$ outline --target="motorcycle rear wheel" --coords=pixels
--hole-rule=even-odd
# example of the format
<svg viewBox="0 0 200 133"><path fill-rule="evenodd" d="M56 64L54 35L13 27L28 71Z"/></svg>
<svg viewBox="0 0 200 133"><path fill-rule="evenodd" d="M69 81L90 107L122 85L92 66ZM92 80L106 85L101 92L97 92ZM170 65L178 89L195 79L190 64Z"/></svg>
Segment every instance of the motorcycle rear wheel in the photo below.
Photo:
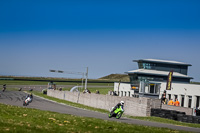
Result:
<svg viewBox="0 0 200 133"><path fill-rule="evenodd" d="M23 103L23 106L26 106L25 100Z"/></svg>
<svg viewBox="0 0 200 133"><path fill-rule="evenodd" d="M108 116L110 119L113 115L113 113L110 113Z"/></svg>

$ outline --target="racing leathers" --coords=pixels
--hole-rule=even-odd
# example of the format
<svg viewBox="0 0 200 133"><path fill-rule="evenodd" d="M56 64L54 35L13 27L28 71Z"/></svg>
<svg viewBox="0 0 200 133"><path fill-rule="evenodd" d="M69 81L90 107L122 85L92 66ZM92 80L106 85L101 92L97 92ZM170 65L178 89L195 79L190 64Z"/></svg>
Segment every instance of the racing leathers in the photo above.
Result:
<svg viewBox="0 0 200 133"><path fill-rule="evenodd" d="M124 111L124 109L123 105L120 104L122 103L118 103L112 110L111 112L113 113L117 108L121 107L122 111Z"/></svg>

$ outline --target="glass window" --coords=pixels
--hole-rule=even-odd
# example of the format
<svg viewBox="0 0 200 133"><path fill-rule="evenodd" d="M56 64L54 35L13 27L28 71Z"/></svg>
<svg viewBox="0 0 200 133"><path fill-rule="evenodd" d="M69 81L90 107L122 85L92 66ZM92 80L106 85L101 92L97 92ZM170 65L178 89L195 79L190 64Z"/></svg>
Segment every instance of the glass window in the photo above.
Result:
<svg viewBox="0 0 200 133"><path fill-rule="evenodd" d="M160 90L160 84L156 84L155 89L155 93L158 94L159 94Z"/></svg>

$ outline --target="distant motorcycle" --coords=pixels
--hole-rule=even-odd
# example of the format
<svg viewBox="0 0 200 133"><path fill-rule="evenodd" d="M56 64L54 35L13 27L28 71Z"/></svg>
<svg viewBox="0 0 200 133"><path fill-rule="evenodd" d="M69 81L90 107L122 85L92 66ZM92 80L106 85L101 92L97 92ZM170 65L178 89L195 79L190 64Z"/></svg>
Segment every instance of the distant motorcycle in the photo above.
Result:
<svg viewBox="0 0 200 133"><path fill-rule="evenodd" d="M23 105L24 106L30 105L28 104L31 103L32 101L33 100L29 97L28 97L24 100Z"/></svg>
<svg viewBox="0 0 200 133"><path fill-rule="evenodd" d="M114 117L116 117L116 119L120 119L124 111L121 107L118 108L114 111L112 111L114 107L113 107L109 115L108 116L109 118Z"/></svg>

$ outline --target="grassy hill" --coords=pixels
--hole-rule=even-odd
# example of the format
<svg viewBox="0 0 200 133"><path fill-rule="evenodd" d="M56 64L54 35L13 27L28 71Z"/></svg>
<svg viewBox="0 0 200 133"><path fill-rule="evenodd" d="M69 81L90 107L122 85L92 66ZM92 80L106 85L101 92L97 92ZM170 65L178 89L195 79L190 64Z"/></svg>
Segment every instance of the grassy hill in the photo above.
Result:
<svg viewBox="0 0 200 133"><path fill-rule="evenodd" d="M129 76L126 74L111 74L100 78L98 79L107 80L117 81L117 82L121 80L123 82L130 82Z"/></svg>

